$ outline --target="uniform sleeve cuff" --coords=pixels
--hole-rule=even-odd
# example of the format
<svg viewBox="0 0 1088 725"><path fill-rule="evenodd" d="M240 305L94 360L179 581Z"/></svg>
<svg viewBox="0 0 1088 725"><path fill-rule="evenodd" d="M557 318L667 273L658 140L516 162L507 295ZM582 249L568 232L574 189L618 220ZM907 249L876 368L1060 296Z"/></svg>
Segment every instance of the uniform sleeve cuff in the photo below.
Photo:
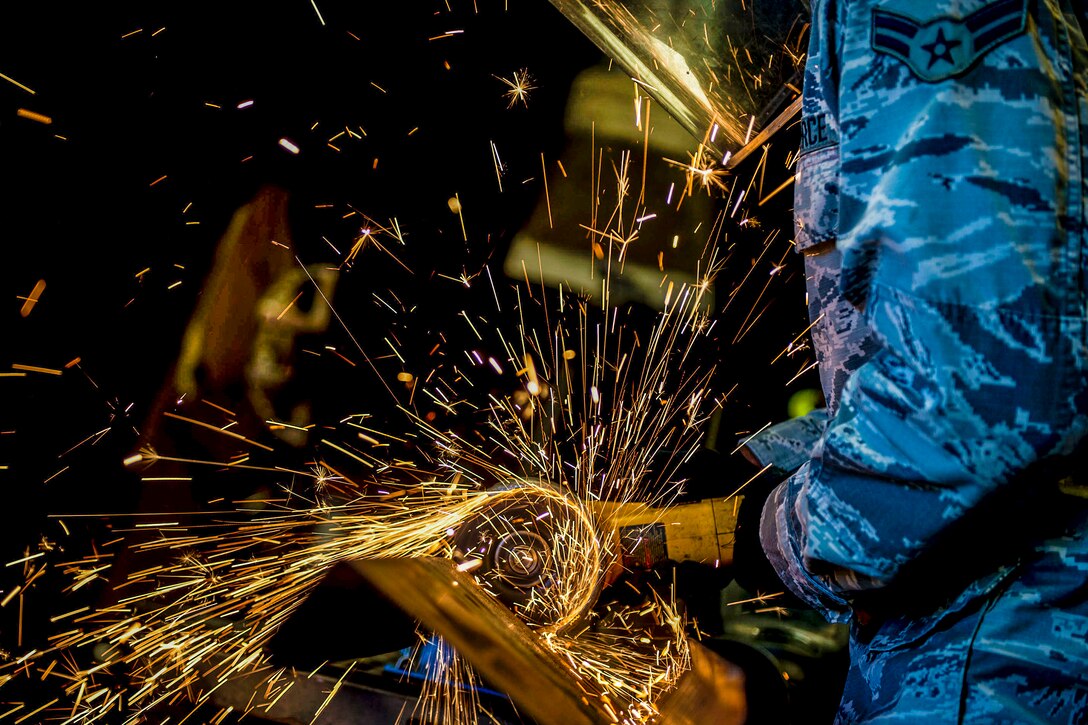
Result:
<svg viewBox="0 0 1088 725"><path fill-rule="evenodd" d="M768 559L788 589L823 615L829 622L846 622L849 618L849 606L846 600L831 591L826 584L809 573L800 554L802 529L794 514L796 491L800 486L797 480L809 469L806 464L795 476L776 487L765 503L761 519L760 534L761 542Z"/></svg>

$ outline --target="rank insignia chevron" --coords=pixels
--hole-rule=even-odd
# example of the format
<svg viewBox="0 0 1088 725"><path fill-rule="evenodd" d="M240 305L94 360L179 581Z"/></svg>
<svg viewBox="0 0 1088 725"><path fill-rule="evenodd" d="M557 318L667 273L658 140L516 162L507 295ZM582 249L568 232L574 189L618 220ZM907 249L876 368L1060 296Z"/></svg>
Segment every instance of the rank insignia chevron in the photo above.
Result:
<svg viewBox="0 0 1088 725"><path fill-rule="evenodd" d="M962 19L944 16L922 21L903 15L874 8L872 14L871 44L874 51L895 57L903 61L920 80L927 82L936 82L963 74L991 49L1025 31L1027 16L1027 0L999 0L983 7Z"/></svg>

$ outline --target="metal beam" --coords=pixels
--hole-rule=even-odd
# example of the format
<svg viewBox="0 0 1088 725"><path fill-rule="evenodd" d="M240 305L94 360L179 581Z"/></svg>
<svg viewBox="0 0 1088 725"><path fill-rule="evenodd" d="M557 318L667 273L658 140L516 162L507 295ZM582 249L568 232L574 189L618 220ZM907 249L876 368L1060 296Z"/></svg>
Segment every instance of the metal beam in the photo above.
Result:
<svg viewBox="0 0 1088 725"><path fill-rule="evenodd" d="M456 569L452 561L437 558L360 560L352 563L353 567L403 610L443 637L466 658L487 682L507 694L525 714L542 725L590 725L613 722L612 718L584 695L556 655L545 649L532 631L512 613L479 588L472 578Z"/></svg>

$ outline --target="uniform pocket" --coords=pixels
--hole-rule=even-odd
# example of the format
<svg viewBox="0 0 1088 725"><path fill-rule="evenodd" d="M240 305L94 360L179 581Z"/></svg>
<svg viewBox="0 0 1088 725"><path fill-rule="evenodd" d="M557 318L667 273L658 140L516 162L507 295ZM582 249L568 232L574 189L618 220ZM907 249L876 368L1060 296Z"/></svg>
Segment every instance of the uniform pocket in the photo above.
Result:
<svg viewBox="0 0 1088 725"><path fill-rule="evenodd" d="M805 252L815 246L834 242L837 235L839 211L839 187L838 183L839 151L838 144L816 149L802 155L798 160L798 175L794 199L795 211L795 242L799 251Z"/></svg>
<svg viewBox="0 0 1088 725"><path fill-rule="evenodd" d="M849 375L875 351L875 344L867 325L858 309L843 298L840 283L842 256L836 246L839 222L839 144L830 144L803 153L798 161L798 177L795 195L795 244L804 257L809 316L813 324L811 333L817 357L822 386L829 412L834 414L839 394Z"/></svg>

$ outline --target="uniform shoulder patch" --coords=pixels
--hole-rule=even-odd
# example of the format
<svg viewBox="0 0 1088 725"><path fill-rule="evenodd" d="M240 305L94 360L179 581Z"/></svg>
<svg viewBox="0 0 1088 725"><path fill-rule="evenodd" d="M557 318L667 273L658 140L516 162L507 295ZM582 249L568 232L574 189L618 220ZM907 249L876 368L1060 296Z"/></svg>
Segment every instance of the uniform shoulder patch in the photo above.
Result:
<svg viewBox="0 0 1088 725"><path fill-rule="evenodd" d="M920 80L927 82L937 82L965 73L991 49L1024 32L1027 18L1027 0L997 0L962 18L943 16L922 20L879 9L872 10L871 45L874 51L895 57L903 61Z"/></svg>

